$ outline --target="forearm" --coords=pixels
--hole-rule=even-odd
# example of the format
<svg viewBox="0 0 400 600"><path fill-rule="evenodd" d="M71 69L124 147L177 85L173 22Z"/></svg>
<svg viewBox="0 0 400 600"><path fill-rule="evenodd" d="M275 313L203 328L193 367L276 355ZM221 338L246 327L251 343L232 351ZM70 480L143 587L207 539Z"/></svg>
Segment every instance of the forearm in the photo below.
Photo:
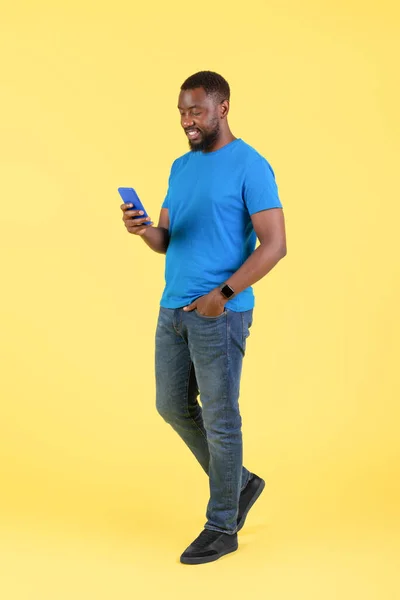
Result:
<svg viewBox="0 0 400 600"><path fill-rule="evenodd" d="M169 233L167 229L160 227L155 227L149 226L141 237L150 248L154 251L158 253L165 254L167 250L169 241Z"/></svg>
<svg viewBox="0 0 400 600"><path fill-rule="evenodd" d="M243 290L254 284L265 276L285 255L286 251L279 247L268 244L260 244L257 248L241 266L226 282L231 287L235 290L235 295L239 294Z"/></svg>

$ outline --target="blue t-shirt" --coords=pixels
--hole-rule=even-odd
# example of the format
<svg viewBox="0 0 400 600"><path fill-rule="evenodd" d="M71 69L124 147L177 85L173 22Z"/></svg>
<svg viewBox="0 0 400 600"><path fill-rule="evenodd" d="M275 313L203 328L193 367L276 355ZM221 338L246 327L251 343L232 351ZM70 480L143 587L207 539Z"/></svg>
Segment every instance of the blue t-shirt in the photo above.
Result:
<svg viewBox="0 0 400 600"><path fill-rule="evenodd" d="M273 170L268 161L252 147L239 138L213 152L191 151L173 161L170 175L167 194L162 206L169 210L169 229L170 239L166 255L165 274L165 286L160 303L163 308L179 308L187 305L224 283L247 259L255 249L257 238L249 215L267 209L282 208ZM254 307L254 294L251 286L226 302L226 307L237 312L249 310Z"/></svg>

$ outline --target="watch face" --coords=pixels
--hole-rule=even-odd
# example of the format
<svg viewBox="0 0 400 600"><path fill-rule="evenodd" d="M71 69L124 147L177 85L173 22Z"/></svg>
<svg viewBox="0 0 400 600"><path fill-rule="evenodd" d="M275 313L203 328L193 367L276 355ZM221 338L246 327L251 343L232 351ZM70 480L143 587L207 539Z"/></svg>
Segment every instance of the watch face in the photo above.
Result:
<svg viewBox="0 0 400 600"><path fill-rule="evenodd" d="M226 298L230 298L233 294L234 296L234 291L227 285L226 285L221 288L222 295L223 294Z"/></svg>

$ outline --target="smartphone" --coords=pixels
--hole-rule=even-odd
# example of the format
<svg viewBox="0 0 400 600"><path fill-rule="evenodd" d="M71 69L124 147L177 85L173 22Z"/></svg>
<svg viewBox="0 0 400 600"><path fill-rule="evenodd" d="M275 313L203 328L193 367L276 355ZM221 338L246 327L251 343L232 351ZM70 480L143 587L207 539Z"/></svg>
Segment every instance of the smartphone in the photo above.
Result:
<svg viewBox="0 0 400 600"><path fill-rule="evenodd" d="M144 215L139 215L132 218L144 218L149 216L138 196L135 190L131 187L119 187L118 191L121 197L125 204L133 204L131 210L139 210L143 211ZM143 225L149 225L153 224L153 221L143 222Z"/></svg>

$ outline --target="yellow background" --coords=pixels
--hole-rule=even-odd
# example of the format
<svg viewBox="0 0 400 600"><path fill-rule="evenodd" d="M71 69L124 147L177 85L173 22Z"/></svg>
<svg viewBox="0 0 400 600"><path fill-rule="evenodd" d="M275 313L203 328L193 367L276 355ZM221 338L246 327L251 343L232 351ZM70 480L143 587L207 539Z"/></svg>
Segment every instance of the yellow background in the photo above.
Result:
<svg viewBox="0 0 400 600"><path fill-rule="evenodd" d="M1 8L0 30L1 72L1 406L0 587L4 600L27 600L251 597L280 599L397 598L395 569L399 556L399 316L399 166L398 13L395 2L291 0L183 3L69 1L63 2L10 2ZM164 257L151 252L141 240L127 234L121 219L117 186L134 185L153 219L157 220L172 160L188 150L176 107L179 88L185 77L201 69L217 70L227 78L232 90L230 121L232 131L264 154L274 168L286 218L288 255L256 288L256 309L243 372L241 402L246 466L266 478L266 489L239 536L239 551L212 564L192 568L179 563L179 555L203 528L209 483L192 455L155 410L153 361L155 324L163 282Z"/></svg>

